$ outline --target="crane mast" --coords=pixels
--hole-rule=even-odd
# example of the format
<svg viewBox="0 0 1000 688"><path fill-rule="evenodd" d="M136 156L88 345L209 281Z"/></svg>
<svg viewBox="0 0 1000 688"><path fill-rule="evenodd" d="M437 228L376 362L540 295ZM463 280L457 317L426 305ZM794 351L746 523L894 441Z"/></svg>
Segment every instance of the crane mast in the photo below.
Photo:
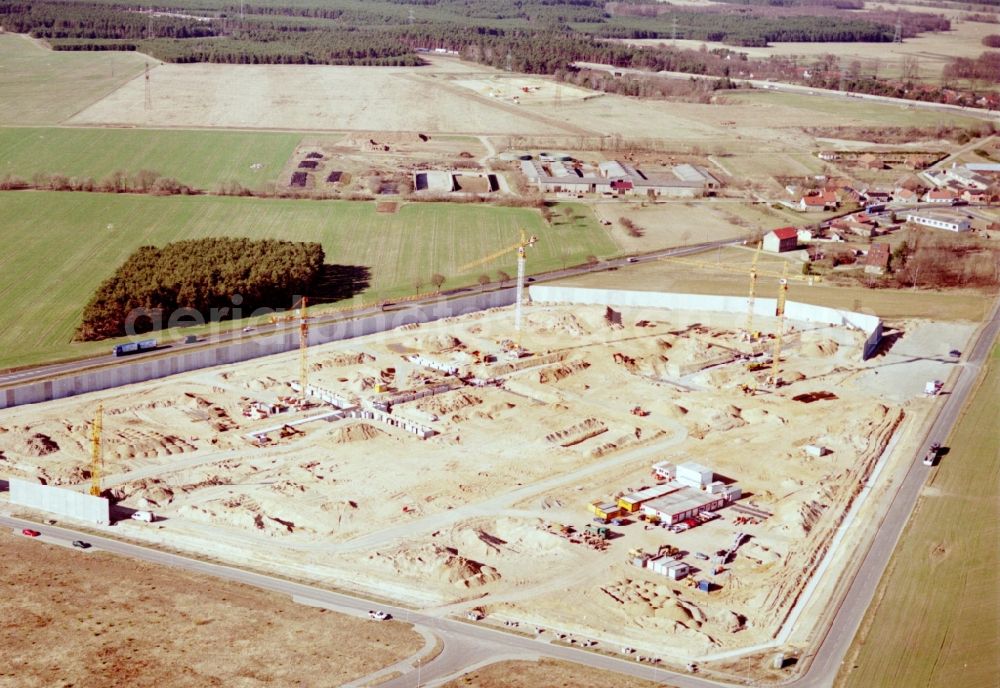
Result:
<svg viewBox="0 0 1000 688"><path fill-rule="evenodd" d="M779 367L784 327L786 298L788 281L786 277L782 277L779 282L779 290L776 305L775 315L778 319L778 325L775 335L772 353L772 365L770 377L770 385L777 389L779 383ZM787 274L787 262L784 270Z"/></svg>
<svg viewBox="0 0 1000 688"><path fill-rule="evenodd" d="M753 327L756 286L758 273L757 269L758 261L762 247L762 242L758 242L751 267L749 273L749 283L748 306L746 325L747 339L753 341L756 337Z"/></svg>
<svg viewBox="0 0 1000 688"><path fill-rule="evenodd" d="M523 228L519 231L521 235L520 241L485 257L459 267L458 272L464 272L469 269L487 263L512 251L517 251L517 270L515 304L514 337L516 346L520 349L525 276L526 270L526 248L534 246L538 239L535 235L529 236Z"/></svg>
<svg viewBox="0 0 1000 688"><path fill-rule="evenodd" d="M299 371L300 395L301 399L305 400L307 396L308 372L308 341L309 325L306 315L307 301L307 297L303 296L300 301L299 310L300 319L299 332Z"/></svg>
<svg viewBox="0 0 1000 688"><path fill-rule="evenodd" d="M103 405L99 404L96 411L91 431L91 480L90 495L98 497L101 495L101 470L103 462L102 451L102 437Z"/></svg>

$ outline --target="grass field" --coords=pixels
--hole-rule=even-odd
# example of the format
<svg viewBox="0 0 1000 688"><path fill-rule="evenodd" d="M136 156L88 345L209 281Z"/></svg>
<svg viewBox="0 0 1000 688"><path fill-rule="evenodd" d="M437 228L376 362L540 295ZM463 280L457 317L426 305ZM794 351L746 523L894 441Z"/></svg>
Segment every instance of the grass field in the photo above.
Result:
<svg viewBox="0 0 1000 688"><path fill-rule="evenodd" d="M120 129L0 128L0 176L11 174L30 180L35 173L60 173L70 177L92 178L99 181L108 174L119 170L132 173L142 170L153 170L195 188L211 190L220 182L235 181L252 188L275 180L303 136L291 133L266 133ZM253 163L261 163L261 169L250 168Z"/></svg>
<svg viewBox="0 0 1000 688"><path fill-rule="evenodd" d="M996 494L1000 478L1000 427L996 403L1000 396L1000 345L993 349L989 370L945 446L949 449L925 489L879 589L837 683L840 688L868 688L872 686L961 686L965 688L995 688L1000 671L1000 505Z"/></svg>
<svg viewBox="0 0 1000 688"><path fill-rule="evenodd" d="M146 62L157 64L156 60L140 54L127 52L53 52L22 36L0 33L0 124L25 124L30 125L59 123L102 98L143 71Z"/></svg>
<svg viewBox="0 0 1000 688"><path fill-rule="evenodd" d="M788 299L797 301L876 314L886 319L917 318L963 321L977 321L983 318L991 304L990 296L969 291L929 292L922 290L871 289L860 286L836 286L826 283L810 285L792 280L788 287ZM596 273L564 279L561 284L597 288L650 290L745 296L748 291L748 278L739 274L720 272L664 261L626 266L617 271ZM748 268L752 260L750 249L726 248L691 257L710 262L720 261ZM757 295L762 298L775 298L777 290L777 279L762 276L758 281ZM781 259L765 255L761 257L759 267L761 271L781 272ZM793 274L799 265L793 262Z"/></svg>
<svg viewBox="0 0 1000 688"><path fill-rule="evenodd" d="M207 236L240 236L323 242L328 263L367 267L371 270L370 285L362 294L366 302L413 293L416 277L423 278L423 291L431 290L428 279L435 271L448 278L445 289L476 283L477 276L487 272L495 279L497 269L515 274L515 254L458 277L456 267L515 242L519 226L539 236L540 242L529 251L528 270L534 273L584 261L589 254L603 257L616 253L615 244L586 208L574 205L575 219L569 221L560 210L552 227L545 225L535 210L478 205L434 204L405 204L397 214L376 214L374 203L337 201L329 202L195 196L162 198L143 196L47 192L20 192L0 194L0 240L6 248L0 260L0 368L104 351L108 343L72 344L71 340L83 307L97 286L139 246Z"/></svg>
<svg viewBox="0 0 1000 688"><path fill-rule="evenodd" d="M755 91L739 93L731 98L734 103L758 104L793 109L800 115L814 113L815 120L810 124L826 126L910 126L927 127L942 124L973 125L983 121L959 114L851 98L820 97L794 93Z"/></svg>

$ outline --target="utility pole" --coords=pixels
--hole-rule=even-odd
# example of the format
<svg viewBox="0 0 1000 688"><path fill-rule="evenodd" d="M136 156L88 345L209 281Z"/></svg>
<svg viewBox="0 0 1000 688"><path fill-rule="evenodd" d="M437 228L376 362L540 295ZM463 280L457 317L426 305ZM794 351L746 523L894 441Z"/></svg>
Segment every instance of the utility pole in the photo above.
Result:
<svg viewBox="0 0 1000 688"><path fill-rule="evenodd" d="M677 32L677 18L675 14L672 18L672 46L676 48Z"/></svg>
<svg viewBox="0 0 1000 688"><path fill-rule="evenodd" d="M893 43L902 43L902 31L901 16L897 11L897 19L896 19Z"/></svg>
<svg viewBox="0 0 1000 688"><path fill-rule="evenodd" d="M149 67L148 61L145 65L144 85L145 83L144 104L144 108L147 112L152 109L151 89L151 85Z"/></svg>

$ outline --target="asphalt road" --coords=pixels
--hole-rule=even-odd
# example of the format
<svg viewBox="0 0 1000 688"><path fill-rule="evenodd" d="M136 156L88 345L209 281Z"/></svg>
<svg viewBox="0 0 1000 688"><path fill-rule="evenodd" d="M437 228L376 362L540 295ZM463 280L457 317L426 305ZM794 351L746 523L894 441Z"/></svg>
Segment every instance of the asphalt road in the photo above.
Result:
<svg viewBox="0 0 1000 688"><path fill-rule="evenodd" d="M202 338L198 343L187 345L180 343L168 344L148 353L134 354L121 358L108 354L73 361L58 363L0 374L0 387L46 380L87 370L116 364L125 360L131 361L152 357L167 358L205 347L210 347L262 334L271 334L284 330L298 330L299 322L281 322L274 324L252 326L251 332L244 332L240 329ZM631 263L654 261L664 257L685 255L738 242L730 239L662 250L636 257L622 258L606 261L593 265L584 265L571 267L528 277L529 283L550 281L567 277L618 268ZM360 308L349 313L319 314L308 319L313 326L351 318L380 317L384 311L379 304ZM416 309L433 303L441 299L479 291L480 287L469 287L431 296L421 300L405 302L388 308L394 312Z"/></svg>

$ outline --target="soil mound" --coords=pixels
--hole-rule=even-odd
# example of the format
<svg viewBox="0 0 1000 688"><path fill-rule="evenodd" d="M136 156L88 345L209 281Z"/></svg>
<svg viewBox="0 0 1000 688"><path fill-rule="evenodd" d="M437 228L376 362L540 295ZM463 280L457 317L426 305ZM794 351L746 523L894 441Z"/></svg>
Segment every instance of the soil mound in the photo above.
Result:
<svg viewBox="0 0 1000 688"><path fill-rule="evenodd" d="M335 444L342 444L361 441L365 441L373 439L385 433L372 425L367 423L357 423L337 428L332 434L332 439Z"/></svg>

